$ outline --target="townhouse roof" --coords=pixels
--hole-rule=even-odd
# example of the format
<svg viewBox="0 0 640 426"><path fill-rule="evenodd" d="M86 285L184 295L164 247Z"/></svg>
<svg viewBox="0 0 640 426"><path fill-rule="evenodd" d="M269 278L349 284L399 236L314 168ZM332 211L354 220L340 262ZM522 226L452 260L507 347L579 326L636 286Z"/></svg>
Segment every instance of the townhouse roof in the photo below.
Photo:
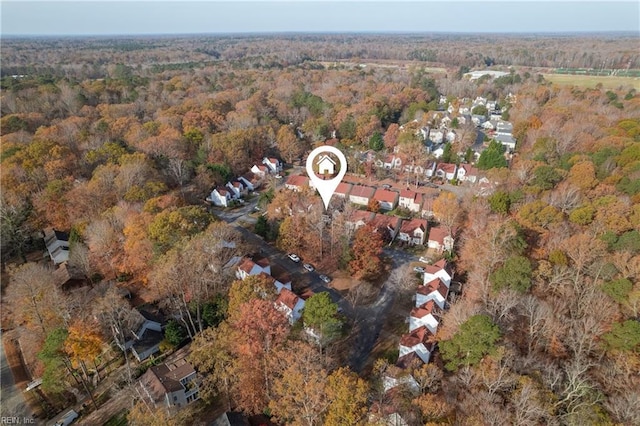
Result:
<svg viewBox="0 0 640 426"><path fill-rule="evenodd" d="M427 345L434 336L428 329L426 326L422 326L417 328L408 334L402 335L400 342L401 345L407 347L413 347L421 343Z"/></svg>
<svg viewBox="0 0 640 426"><path fill-rule="evenodd" d="M376 200L380 202L387 202L392 203L396 201L398 196L398 193L394 191L387 190L387 189L380 188L375 191L373 198Z"/></svg>
<svg viewBox="0 0 640 426"><path fill-rule="evenodd" d="M427 229L427 221L424 219L412 219L410 220L404 220L401 226L400 232L408 234L412 234L415 230L420 229L425 233Z"/></svg>
<svg viewBox="0 0 640 426"><path fill-rule="evenodd" d="M461 164L459 168L464 169L466 175L469 176L477 175L479 172L479 170L471 165L469 164Z"/></svg>
<svg viewBox="0 0 640 426"><path fill-rule="evenodd" d="M433 241L437 242L442 245L443 243L444 245L444 240L448 235L449 237L449 232L443 227L439 226L435 226L430 229L429 234L429 241Z"/></svg>
<svg viewBox="0 0 640 426"><path fill-rule="evenodd" d="M287 307L292 310L293 310L298 302L299 298L296 294L286 288L283 288L280 293L276 300L276 304L281 304Z"/></svg>
<svg viewBox="0 0 640 426"><path fill-rule="evenodd" d="M448 289L445 283L439 278L436 278L423 285L418 286L416 293L423 295L428 295L436 291L444 297L446 297L448 293Z"/></svg>
<svg viewBox="0 0 640 426"><path fill-rule="evenodd" d="M350 196L355 197L370 198L374 195L375 191L375 188L367 186L359 185L354 185L351 190L350 195Z"/></svg>
<svg viewBox="0 0 640 426"><path fill-rule="evenodd" d="M351 214L349 218L349 221L354 223L359 221L368 222L373 218L374 214L374 213L368 211L362 210L356 210L351 213Z"/></svg>
<svg viewBox="0 0 640 426"><path fill-rule="evenodd" d="M417 355L415 351L409 353L398 358L398 360L395 365L399 368L404 370L411 367L418 366L423 364L423 362L419 356Z"/></svg>
<svg viewBox="0 0 640 426"><path fill-rule="evenodd" d="M420 318L422 318L432 313L433 313L434 307L435 307L435 303L433 300L429 300L424 304L419 307L414 307L411 311L411 317Z"/></svg>
<svg viewBox="0 0 640 426"><path fill-rule="evenodd" d="M376 213L371 222L375 229L385 228L389 228L395 230L398 226L401 219L395 216L386 215L378 213Z"/></svg>
<svg viewBox="0 0 640 426"><path fill-rule="evenodd" d="M299 175L292 175L287 178L286 185L288 185L298 187L302 187L307 186L309 182L309 178L307 176Z"/></svg>
<svg viewBox="0 0 640 426"><path fill-rule="evenodd" d="M441 163L437 165L437 170L441 170L445 172L446 173L454 173L456 170L456 165L452 163Z"/></svg>
<svg viewBox="0 0 640 426"><path fill-rule="evenodd" d="M343 182L341 182L337 187L335 191L333 192L336 194L348 195L351 190L353 185L349 183Z"/></svg>
<svg viewBox="0 0 640 426"><path fill-rule="evenodd" d="M229 190L223 187L219 186L215 188L215 191L219 194L223 196L229 194Z"/></svg>
<svg viewBox="0 0 640 426"><path fill-rule="evenodd" d="M409 189L404 189L400 191L400 198L412 199L415 200L418 194L416 192Z"/></svg>

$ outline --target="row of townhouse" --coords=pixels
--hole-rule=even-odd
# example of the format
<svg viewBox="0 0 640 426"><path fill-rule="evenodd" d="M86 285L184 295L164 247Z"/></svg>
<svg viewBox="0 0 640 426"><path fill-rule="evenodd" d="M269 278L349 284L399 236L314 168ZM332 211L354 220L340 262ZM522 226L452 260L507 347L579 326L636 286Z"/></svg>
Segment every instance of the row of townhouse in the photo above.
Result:
<svg viewBox="0 0 640 426"><path fill-rule="evenodd" d="M282 170L282 163L277 158L265 157L260 165L257 164L252 166L249 172L229 182L225 186L221 185L214 188L205 200L212 203L216 206L227 207L234 200L240 200L249 193L258 189L267 175L273 174L277 176Z"/></svg>
<svg viewBox="0 0 640 426"><path fill-rule="evenodd" d="M407 320L409 327L409 332L400 338L399 347L399 355L396 365L403 370L407 368L429 362L437 344L435 337L440 321L441 313L447 306L447 299L453 275L447 262L443 259L431 265L426 265L422 283L418 288L414 297L415 303ZM386 391L402 383L406 383L411 386L418 386L411 376L402 375L398 377L387 376L384 381Z"/></svg>
<svg viewBox="0 0 640 426"><path fill-rule="evenodd" d="M394 189L355 184L343 181L336 188L333 195L341 199L345 199L354 204L367 207L372 200L377 201L381 210L390 211L400 207L426 218L433 216L432 205L436 195L432 193L427 194L409 189L398 190ZM477 169L465 164L458 167L454 164L442 163L438 166L437 176L450 181L456 177L461 181L477 182ZM308 187L314 189L313 184L306 175L290 175L285 182L285 188L298 192L302 191Z"/></svg>
<svg viewBox="0 0 640 426"><path fill-rule="evenodd" d="M274 307L285 315L291 324L295 323L301 316L305 303L303 299L295 294L292 290L292 282L289 273L283 268L276 264L272 265L268 258L260 255L245 256L239 263L236 272L236 277L244 281L247 277L257 275L262 276L272 283L278 295L274 303Z"/></svg>
<svg viewBox="0 0 640 426"><path fill-rule="evenodd" d="M404 219L394 216L377 213L362 210L358 210L353 212L346 221L347 228L352 232L369 223L373 228L375 232L381 233L388 237L389 242L395 239L405 242L410 245L423 245L426 243L428 247L440 252L453 249L454 239L452 235L442 226L433 226L429 227L426 219Z"/></svg>

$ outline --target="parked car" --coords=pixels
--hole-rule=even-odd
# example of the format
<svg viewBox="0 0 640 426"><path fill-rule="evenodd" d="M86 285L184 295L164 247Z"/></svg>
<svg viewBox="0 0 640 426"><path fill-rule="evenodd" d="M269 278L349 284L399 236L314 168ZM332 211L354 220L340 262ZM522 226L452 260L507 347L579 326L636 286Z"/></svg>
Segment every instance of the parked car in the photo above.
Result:
<svg viewBox="0 0 640 426"><path fill-rule="evenodd" d="M300 260L299 256L293 253L291 253L287 255L289 259L296 263L300 262L301 258Z"/></svg>
<svg viewBox="0 0 640 426"><path fill-rule="evenodd" d="M331 282L331 278L329 276L322 274L323 275L319 275L319 277L322 281L326 283L330 283Z"/></svg>
<svg viewBox="0 0 640 426"><path fill-rule="evenodd" d="M314 266L308 263L304 263L306 264L303 264L303 268L308 271L311 272L315 270Z"/></svg>
<svg viewBox="0 0 640 426"><path fill-rule="evenodd" d="M420 257L419 260L421 262L426 263L430 263L430 260L428 258L424 257Z"/></svg>
<svg viewBox="0 0 640 426"><path fill-rule="evenodd" d="M391 189L391 185L387 184L383 184L382 187L384 189Z"/></svg>
<svg viewBox="0 0 640 426"><path fill-rule="evenodd" d="M79 416L74 410L71 410L65 414L59 421L55 423L55 426L67 426L74 422Z"/></svg>
<svg viewBox="0 0 640 426"><path fill-rule="evenodd" d="M419 273L424 273L425 271L425 269L424 268L420 266L417 266L413 268L414 272Z"/></svg>

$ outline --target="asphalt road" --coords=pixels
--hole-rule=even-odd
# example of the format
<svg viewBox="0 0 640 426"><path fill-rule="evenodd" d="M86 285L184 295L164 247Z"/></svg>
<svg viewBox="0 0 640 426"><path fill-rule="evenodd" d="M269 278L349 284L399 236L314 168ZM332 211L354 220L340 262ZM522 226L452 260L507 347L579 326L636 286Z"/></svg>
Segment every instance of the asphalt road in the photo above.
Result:
<svg viewBox="0 0 640 426"><path fill-rule="evenodd" d="M0 331L0 362L1 366L0 379L0 386L1 390L0 397L0 417L17 417L21 420L26 419L34 419L33 415L22 394L22 390L15 386L14 378L10 368L4 351L4 347L2 343L2 337ZM27 423L23 421L19 424Z"/></svg>

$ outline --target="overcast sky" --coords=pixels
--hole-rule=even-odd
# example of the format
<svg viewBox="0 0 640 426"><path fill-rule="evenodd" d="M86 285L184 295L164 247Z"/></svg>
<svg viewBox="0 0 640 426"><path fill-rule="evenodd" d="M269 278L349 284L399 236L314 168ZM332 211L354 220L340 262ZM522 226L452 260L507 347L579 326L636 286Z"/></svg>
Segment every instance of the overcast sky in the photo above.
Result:
<svg viewBox="0 0 640 426"><path fill-rule="evenodd" d="M405 1L201 1L185 2L163 1L92 1L72 2L50 1L7 1L1 0L1 35L114 35L273 32L569 32L640 31L640 1L494 1L431 1L427 0Z"/></svg>

